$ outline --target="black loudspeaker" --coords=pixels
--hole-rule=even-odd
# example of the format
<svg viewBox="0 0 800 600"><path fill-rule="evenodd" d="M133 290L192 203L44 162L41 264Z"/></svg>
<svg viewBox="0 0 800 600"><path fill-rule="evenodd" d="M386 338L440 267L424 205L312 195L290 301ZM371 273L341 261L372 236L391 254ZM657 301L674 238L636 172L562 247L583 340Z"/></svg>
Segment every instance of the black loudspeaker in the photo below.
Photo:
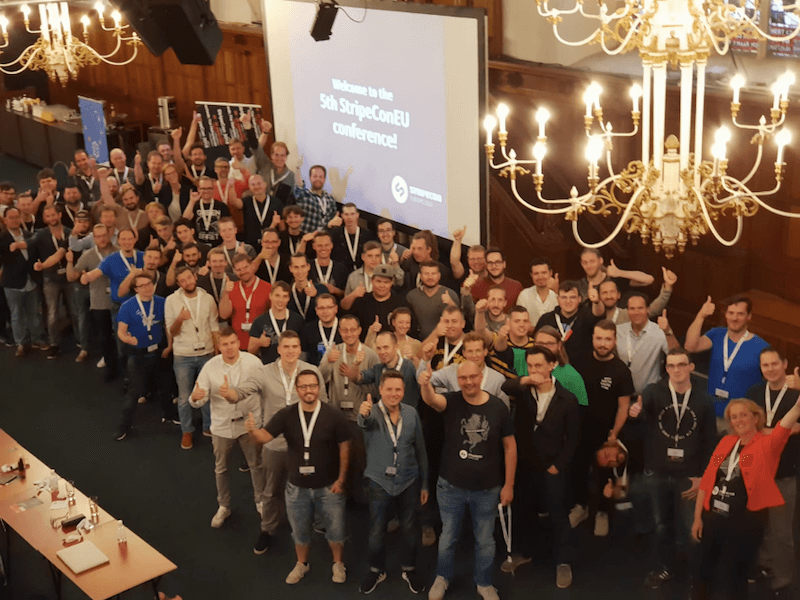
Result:
<svg viewBox="0 0 800 600"><path fill-rule="evenodd" d="M207 0L149 0L150 12L161 26L162 31L182 64L213 65L222 42L222 33L215 17L211 11Z"/></svg>
<svg viewBox="0 0 800 600"><path fill-rule="evenodd" d="M332 2L321 2L318 7L317 15L310 31L311 35L315 41L322 41L330 39L332 28L337 12L338 6Z"/></svg>
<svg viewBox="0 0 800 600"><path fill-rule="evenodd" d="M138 34L146 48L155 56L160 56L171 46L163 32L159 23L152 16L146 3L139 0L114 0L113 3L133 29Z"/></svg>

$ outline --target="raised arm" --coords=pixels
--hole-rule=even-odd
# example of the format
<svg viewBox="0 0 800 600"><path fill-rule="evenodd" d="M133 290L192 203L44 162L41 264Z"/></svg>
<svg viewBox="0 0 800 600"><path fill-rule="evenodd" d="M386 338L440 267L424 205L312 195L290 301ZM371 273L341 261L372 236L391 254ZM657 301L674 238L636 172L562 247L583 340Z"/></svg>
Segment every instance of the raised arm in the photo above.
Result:
<svg viewBox="0 0 800 600"><path fill-rule="evenodd" d="M199 123L202 119L202 117L198 112L194 111L192 117L190 128L187 134L187 137L182 149L182 154L186 159L190 159L190 153L192 145L195 143Z"/></svg>
<svg viewBox="0 0 800 600"><path fill-rule="evenodd" d="M455 279L459 279L464 275L465 270L461 261L462 255L462 241L466 231L466 225L464 227L453 232L453 242L450 253L450 264L453 276Z"/></svg>
<svg viewBox="0 0 800 600"><path fill-rule="evenodd" d="M677 276L678 275L662 266L663 282L659 294L652 302L647 315L652 319L657 317L666 307L671 297L674 285L677 281Z"/></svg>
<svg viewBox="0 0 800 600"><path fill-rule="evenodd" d="M181 153L180 140L182 136L182 127L179 127L171 132L171 136L173 141L173 159L176 170L179 174L185 172L186 168L186 165Z"/></svg>
<svg viewBox="0 0 800 600"><path fill-rule="evenodd" d="M425 403L438 412L443 412L447 406L447 401L444 396L435 392L431 383L432 371L429 363L426 369L419 375L418 382L420 386L421 396Z"/></svg>
<svg viewBox="0 0 800 600"><path fill-rule="evenodd" d="M651 285L654 280L653 276L641 271L631 270L622 270L617 267L613 259L611 259L607 268L607 276L614 278L621 278L628 279L632 287L641 287Z"/></svg>
<svg viewBox="0 0 800 600"><path fill-rule="evenodd" d="M713 343L708 337L702 334L702 330L705 319L714 314L715 306L710 295L707 300L703 305L687 331L684 346L686 350L693 353L706 351L712 347Z"/></svg>
<svg viewBox="0 0 800 600"><path fill-rule="evenodd" d="M245 428L252 438L261 444L266 444L272 441L274 438L265 428L256 428L255 420L251 412L249 413L245 423Z"/></svg>

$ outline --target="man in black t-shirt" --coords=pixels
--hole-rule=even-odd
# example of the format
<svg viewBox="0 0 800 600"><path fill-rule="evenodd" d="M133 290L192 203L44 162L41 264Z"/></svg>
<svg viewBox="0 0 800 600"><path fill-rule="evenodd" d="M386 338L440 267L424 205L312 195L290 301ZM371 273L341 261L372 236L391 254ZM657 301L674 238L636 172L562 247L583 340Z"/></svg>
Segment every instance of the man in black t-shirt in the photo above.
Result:
<svg viewBox="0 0 800 600"><path fill-rule="evenodd" d="M482 374L476 363L469 361L460 366L457 377L461 390L443 395L436 393L430 383L432 373L430 366L419 375L422 400L443 416L445 431L440 474L437 484L437 495L442 523L442 532L439 542L436 577L429 594L429 600L441 600L455 572L455 551L465 510L468 505L472 518L476 550L474 578L479 596L486 598L497 597L491 582L495 551L494 528L498 502L505 506L512 502L517 458L517 450L510 413L502 400L481 390Z"/></svg>
<svg viewBox="0 0 800 600"><path fill-rule="evenodd" d="M345 583L346 573L342 558L345 535L345 516L346 498L344 490L348 466L351 436L346 420L340 412L319 400L320 384L316 371L304 370L297 375L296 388L300 401L281 410L262 428L258 429L252 414L247 417L246 428L257 441L265 445L283 433L288 446L286 495L287 513L295 543L297 562L285 581L290 584L297 584L309 570L308 560L312 531L312 518L316 511L322 516L326 531L326 537L333 555L333 582Z"/></svg>
<svg viewBox="0 0 800 600"><path fill-rule="evenodd" d="M379 265L373 270L372 284L373 288L371 292L357 298L350 305L346 299L342 301L341 307L358 317L361 323L372 324L377 316L383 329L391 329L388 322L388 316L392 311L401 306L406 306L405 302L399 295L392 292L394 272L389 265ZM366 337L368 330L366 326L362 332L362 342Z"/></svg>

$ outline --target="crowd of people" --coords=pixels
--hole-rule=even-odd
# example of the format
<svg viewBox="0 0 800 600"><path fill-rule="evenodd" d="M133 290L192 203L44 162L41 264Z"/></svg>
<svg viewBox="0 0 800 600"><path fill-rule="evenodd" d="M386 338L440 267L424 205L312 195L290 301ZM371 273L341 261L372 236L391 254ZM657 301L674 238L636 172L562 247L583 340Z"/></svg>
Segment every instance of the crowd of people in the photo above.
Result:
<svg viewBox="0 0 800 600"><path fill-rule="evenodd" d="M467 508L474 538L474 582L482 599L499 598L493 585L497 521L509 553L500 570L509 574L532 560L543 529L550 529L556 586L570 587L577 554L576 529L585 520L595 536L605 536L616 520L629 521L637 533L656 532L660 560L644 583L653 589L672 579L684 560L692 566L692 598L711 598L716 568L723 567L728 598L746 598L748 572L766 572L771 591L781 598L794 582L796 566L792 524L796 515L800 440L800 375L791 375L782 352L747 330L752 308L747 296L722 301L726 326L703 330L718 306L709 296L680 344L666 313L677 276L664 267L660 291L653 301L641 290L655 284L652 274L622 269L595 249L582 251L583 279L561 282L546 257L530 261L530 286L508 277L502 248L462 245L466 229L455 231L448 258L430 230L414 232L408 248L399 243L393 222L383 218L366 228L354 203L339 204L325 189L326 167L287 168L288 146L276 140L267 150L269 122L257 140L247 114L242 119L249 138L229 142L230 158L209 162L193 123L182 146L182 129L131 167L123 150L113 149L106 169L78 150L66 183L59 186L53 169L40 170L35 194L0 183L0 258L7 342L21 359L37 349L55 361L61 355L65 325L71 325L79 363L98 350L105 379L124 378L124 397L114 441L129 439L139 403L159 401L165 422L180 426L180 448L192 450L197 428L213 442L218 507L210 526L221 528L233 510L228 476L239 446L261 520L254 553L263 554L272 546L284 506L298 557L285 582L297 585L308 572L313 530L323 531L332 553L332 581L345 582L346 499L369 505L368 571L361 576L360 591L370 593L386 576L386 530L401 530L401 575L413 592L441 600L454 576L456 548ZM438 560L431 582L417 563L418 549L438 543ZM692 354L711 350L707 381L696 375Z"/></svg>

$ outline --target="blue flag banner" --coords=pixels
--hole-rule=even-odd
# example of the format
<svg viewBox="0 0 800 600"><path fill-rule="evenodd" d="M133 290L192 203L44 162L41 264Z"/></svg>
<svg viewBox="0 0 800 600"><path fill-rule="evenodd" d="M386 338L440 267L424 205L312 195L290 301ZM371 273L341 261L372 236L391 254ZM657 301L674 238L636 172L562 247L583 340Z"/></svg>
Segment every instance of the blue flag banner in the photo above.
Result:
<svg viewBox="0 0 800 600"><path fill-rule="evenodd" d="M107 142L106 125L104 110L104 102L91 99L84 97L78 96L79 106L83 128L85 150L90 157L94 157L98 163L108 163L109 159Z"/></svg>

